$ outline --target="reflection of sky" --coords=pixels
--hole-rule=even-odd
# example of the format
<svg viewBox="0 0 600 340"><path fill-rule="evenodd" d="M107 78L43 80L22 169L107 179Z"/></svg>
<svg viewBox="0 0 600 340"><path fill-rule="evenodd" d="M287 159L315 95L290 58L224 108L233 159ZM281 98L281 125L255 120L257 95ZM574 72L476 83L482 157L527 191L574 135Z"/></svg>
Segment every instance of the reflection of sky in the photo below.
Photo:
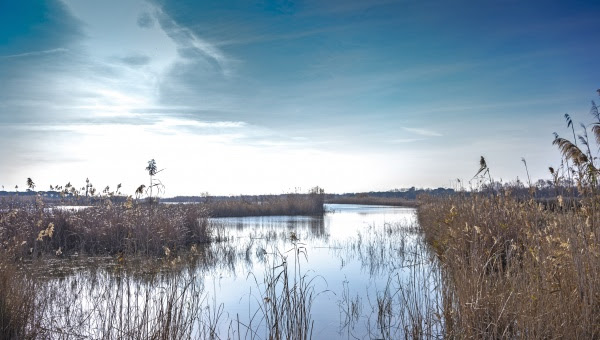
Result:
<svg viewBox="0 0 600 340"><path fill-rule="evenodd" d="M420 235L401 231L414 226L415 218L414 209L390 207L365 207L349 205L328 205L334 213L329 213L323 218L275 216L271 217L227 218L215 219L222 227L228 241L209 245L210 250L201 251L201 257L215 259L215 264L182 271L181 276L201 284L196 289L204 289L203 302L214 311L214 307L223 304L220 328L221 334L226 334L230 321L239 319L246 325L258 307L257 303L262 300L259 290L264 290L263 278L266 271L282 263L282 256L288 260L291 281L295 264L300 266L298 278L306 273L308 279L314 279L311 284L314 288L315 299L312 308L312 317L315 321L313 338L340 338L340 323L344 318L340 313L340 306L345 296L351 299L359 299L362 304L362 317L342 332L350 332L361 339L367 336L367 324L375 331L376 312L376 297L389 286L396 291L401 285L416 283L416 294L421 294L421 290L435 290L425 282L432 283L429 260L418 242ZM112 259L107 271L78 268L83 272L78 276L68 276L53 283L57 285L73 285L79 295L83 297L83 307L87 306L85 296L96 296L108 287L110 296L114 296L120 288L111 283L120 275ZM152 289L149 283L168 285L171 276L158 276L152 280L147 276L141 276L140 285L135 279L117 279L132 286L132 292ZM294 246L290 239L292 231L299 239L297 249L302 249L297 263L294 254ZM64 262L52 263L53 270L61 270L53 266L64 266ZM66 301L74 299L67 291ZM261 313L253 322L256 328ZM136 268L149 266L133 264ZM281 268L274 268L275 276ZM171 290L158 289L163 293Z"/></svg>
<svg viewBox="0 0 600 340"><path fill-rule="evenodd" d="M323 218L319 218L307 216L267 216L222 218L214 219L227 227L230 234L234 239L245 239L249 237L255 239L265 239L272 235L276 235L280 238L289 237L291 232L295 232L301 242L307 242L314 246L315 242L322 246L331 242L343 242L353 237L370 226L382 226L389 223L402 223L410 226L417 222L412 208L381 206L372 206L341 204L326 204L324 208L328 211ZM284 225L288 229L281 229Z"/></svg>
<svg viewBox="0 0 600 340"><path fill-rule="evenodd" d="M398 187L448 185L450 178L470 179L482 153L496 176L509 179L524 175L520 157L526 157L532 177L546 177L547 165L557 165L557 152L550 144L553 130L566 135L561 116L569 111L577 121L588 121L589 100L594 98L598 78L596 33L599 29L597 1L489 1L484 3L333 0L239 2L138 0L47 0L34 2L2 1L0 9L0 184L12 189L31 176L40 189L70 181L78 187L88 176L101 187L123 183L123 192L132 193L143 181L145 162L154 157L167 171L161 174L169 196L207 192L214 194L279 193L320 185L332 192L386 190Z"/></svg>
<svg viewBox="0 0 600 340"><path fill-rule="evenodd" d="M338 304L345 281L351 297L360 296L364 304L365 314L371 310L368 299L375 303L375 291L384 291L389 279L398 274L403 279L409 270L399 267L417 263L428 263L424 253L405 257L400 252L402 240L406 242L406 250L413 249L418 236L408 233L386 234L385 227L410 228L416 224L416 216L413 208L386 207L374 207L354 205L328 205L330 212L321 220L317 218L289 216L234 218L216 219L224 222L231 238L242 250L251 245L251 254L255 254L256 249L265 249L269 254L277 250L287 256L292 269L294 264L293 245L288 238L293 231L299 239L299 245L306 248L307 262L302 255L300 262L302 273L309 273L309 277L315 277L315 293L322 292L314 302L313 315L315 322L315 338L339 338L340 316ZM255 278L262 283L263 273L259 261L253 260L254 267L250 268L245 264L242 254L233 272L227 266L217 274L218 279L207 278L207 287L215 286L218 298L224 302L230 315L239 314L241 319L248 314L248 306L256 297ZM356 325L355 333L365 335L364 317L360 324ZM239 293L253 291L254 295L243 295ZM246 278L249 269L253 274ZM271 254L267 259L274 259ZM427 288L420 282L421 287Z"/></svg>

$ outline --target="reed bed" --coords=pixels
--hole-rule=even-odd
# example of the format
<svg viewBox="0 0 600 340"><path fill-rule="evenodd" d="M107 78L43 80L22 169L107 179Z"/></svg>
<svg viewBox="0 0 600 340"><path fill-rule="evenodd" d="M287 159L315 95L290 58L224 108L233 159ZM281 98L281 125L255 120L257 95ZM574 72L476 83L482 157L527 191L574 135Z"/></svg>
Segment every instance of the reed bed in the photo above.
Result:
<svg viewBox="0 0 600 340"><path fill-rule="evenodd" d="M193 244L211 241L211 228L206 208L198 205L176 205L140 204L129 200L121 204L114 204L108 200L101 204L77 210L69 210L45 207L43 200L39 199L33 203L0 210L0 243L18 257L37 256L48 254L59 256L75 254L90 255L118 254L147 255L167 255L182 248L187 249Z"/></svg>
<svg viewBox="0 0 600 340"><path fill-rule="evenodd" d="M302 194L290 194L275 196L256 196L248 197L242 196L237 198L225 199L208 199L201 204L208 210L211 217L234 217L257 216L289 216L300 215L317 216L324 214L324 195L321 191L320 193Z"/></svg>
<svg viewBox="0 0 600 340"><path fill-rule="evenodd" d="M35 324L35 318L30 317L36 312L35 294L31 294L35 291L36 286L26 273L19 272L13 262L5 256L0 256L0 339L31 339L35 338L37 334Z"/></svg>
<svg viewBox="0 0 600 340"><path fill-rule="evenodd" d="M320 293L316 291L314 281L319 278L301 270L302 248L296 245L289 253L273 253L265 267L265 275L256 281L258 293L250 321L246 323L223 313L223 305L212 299L196 269L200 266L211 268L231 262L227 254L231 252L225 244L220 244L225 253L212 249L206 248L209 254L199 250L177 258L172 257L148 263L117 263L108 266L102 262L100 266L88 265L58 279L55 273L48 275L46 270L17 270L15 262L4 260L0 280L0 339L33 339L37 338L62 339L218 339L226 338L248 339L310 339L313 325L311 313L313 299Z"/></svg>
<svg viewBox="0 0 600 340"><path fill-rule="evenodd" d="M338 204L349 204L372 205L397 206L412 207L416 207L416 200L412 200L403 198L385 197L363 196L349 196L347 197L336 197L327 199L325 203Z"/></svg>
<svg viewBox="0 0 600 340"><path fill-rule="evenodd" d="M560 205L558 210L545 209L544 205L532 199L522 200L515 198L507 191L494 194L486 193L459 195L443 198L421 197L418 212L419 222L425 232L427 241L439 257L444 269L445 301L444 315L447 337L477 338L598 338L600 334L600 254L598 211L594 209L597 198L586 200L580 208L575 209Z"/></svg>
<svg viewBox="0 0 600 340"><path fill-rule="evenodd" d="M445 197L422 196L419 200L418 218L427 240L442 263L445 332L447 337L474 338L518 338L539 339L562 338L600 339L600 183L593 143L600 145L600 112L593 101L591 113L595 121L590 125L581 124L582 131L577 137L571 116L565 113L565 120L574 140L563 138L556 133L553 143L558 149L562 157L561 167L548 169L553 180L547 181L546 192L554 190L555 196L540 198L530 178L526 160L522 158L527 175L527 194L523 195L524 185L518 181L512 186L504 187L494 182L484 157L480 161L480 167L475 176L479 181L474 191ZM592 133L592 139L588 134L588 128Z"/></svg>
<svg viewBox="0 0 600 340"><path fill-rule="evenodd" d="M3 317L7 316L12 321L3 326L0 339L199 339L216 339L216 326L219 321L220 306L213 306L207 303L203 283L194 276L184 273L147 276L145 280L126 272L116 273L97 271L68 276L60 280L52 279L46 282L41 278L24 277L20 280L10 277L14 282L11 286L25 283L26 287L17 287L9 292L27 292L27 297L10 298L9 303L19 303L16 310L14 305ZM5 298L8 293L3 290L0 298ZM21 309L24 313L16 314ZM14 320L15 316L21 318Z"/></svg>

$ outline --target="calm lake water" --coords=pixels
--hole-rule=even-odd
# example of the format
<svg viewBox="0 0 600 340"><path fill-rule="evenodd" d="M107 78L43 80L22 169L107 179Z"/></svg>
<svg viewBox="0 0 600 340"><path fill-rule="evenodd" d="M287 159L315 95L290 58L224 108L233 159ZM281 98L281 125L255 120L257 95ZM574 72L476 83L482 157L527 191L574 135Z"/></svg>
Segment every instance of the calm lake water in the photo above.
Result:
<svg viewBox="0 0 600 340"><path fill-rule="evenodd" d="M439 315L435 316L441 305L438 264L425 245L419 232L414 208L348 205L327 205L325 217L283 216L211 219L221 241L194 250L193 260L179 258L157 259L153 261L120 263L113 258L72 260L72 265L65 265L65 261L49 262L44 268L44 287L54 300L44 313L51 320L47 326L93 337L100 337L108 322L115 323L118 319L131 318L143 306L162 303L160 299L173 291L181 295L188 305L199 309L198 314L220 338L267 338L269 289L273 287L280 296L283 287L280 275L286 262L289 285L303 281L304 293L313 295L303 305L309 307L310 331L314 339L363 339L404 337L416 323L432 337L440 332ZM207 336L207 329L198 325L193 337ZM106 321L107 311L120 309L118 317ZM439 322L430 322L437 317Z"/></svg>

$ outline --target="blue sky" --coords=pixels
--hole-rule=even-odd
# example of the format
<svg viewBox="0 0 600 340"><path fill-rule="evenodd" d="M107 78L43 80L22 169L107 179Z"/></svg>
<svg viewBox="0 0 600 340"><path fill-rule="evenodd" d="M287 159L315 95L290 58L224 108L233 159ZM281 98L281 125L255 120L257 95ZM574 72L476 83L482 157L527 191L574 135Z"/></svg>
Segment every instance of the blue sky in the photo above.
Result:
<svg viewBox="0 0 600 340"><path fill-rule="evenodd" d="M525 157L533 178L548 178L547 168L561 162L557 150L551 145L553 132L568 136L562 115L569 112L576 122L591 123L590 101L596 99L600 69L597 64L600 4L589 1L317 1L176 1L110 0L0 1L0 185L25 187L25 178L32 177L40 189L70 181L80 187L88 176L97 187L121 183L128 194L147 180L144 168L150 158L157 160L167 195L196 194L282 193L319 185L333 193L401 188L449 186L456 177L468 181L478 169L479 156L485 155L494 177L507 181L526 177L521 158Z"/></svg>

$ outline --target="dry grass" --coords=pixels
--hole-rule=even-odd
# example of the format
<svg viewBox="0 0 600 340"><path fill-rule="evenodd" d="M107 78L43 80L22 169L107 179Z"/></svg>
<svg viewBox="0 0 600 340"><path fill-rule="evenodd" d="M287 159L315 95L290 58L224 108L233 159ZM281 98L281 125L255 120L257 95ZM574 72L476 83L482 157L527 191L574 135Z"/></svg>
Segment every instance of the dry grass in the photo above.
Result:
<svg viewBox="0 0 600 340"><path fill-rule="evenodd" d="M349 204L372 205L398 206L411 207L416 207L416 201L402 198L386 197L362 196L350 196L348 197L338 197L332 198L327 200L327 203L338 204Z"/></svg>
<svg viewBox="0 0 600 340"><path fill-rule="evenodd" d="M175 339L195 337L199 334L210 338L210 326L202 315L201 304L191 305L202 300L200 288L192 278L158 282L154 280L140 288L139 279L127 274L122 277L118 274L115 284L98 285L107 289L92 296L83 296L76 291L81 277L69 276L71 283L65 287L66 281L57 280L58 286L52 287L39 276L36 263L30 264L28 259L40 257L49 258L78 254L91 256L102 255L116 255L115 263L124 264L128 257L161 255L167 262L182 249L195 249L195 245L213 239L206 209L198 205L163 205L138 203L131 199L118 204L103 198L101 204L78 210L66 210L47 206L41 196L25 199L17 197L3 200L0 210L0 339L67 338L84 338Z"/></svg>
<svg viewBox="0 0 600 340"><path fill-rule="evenodd" d="M104 289L84 297L78 290L83 281L98 280L92 272L91 278L69 275L67 281L50 280L59 286L53 287L36 275L36 260L24 269L22 260L40 257L48 258L79 254L88 256L114 255L118 268L127 268L137 259L145 257L152 262L158 254L171 267L180 267L180 254L197 254L206 262L227 259L232 253L206 252L207 247L196 247L197 244L218 240L222 237L209 219L209 211L218 216L279 215L323 214L323 192L305 195L289 195L265 201L236 200L193 204L168 204L144 203L131 199L116 203L108 197L100 199L92 206L77 210L65 210L50 206L39 196L25 198L17 196L2 200L0 212L0 339L55 338L102 338L151 339L218 338L217 330L223 306L211 305L206 301L202 283L191 277L184 277L184 271L171 268L170 272L180 272L160 281L155 269L150 281L144 282L130 273L116 274L110 283L91 283L92 287ZM309 310L300 313L288 305L290 296L283 298L269 295L281 305L273 306L279 309L287 305L287 313L268 305L265 299L264 318L271 324L284 328L268 332L282 339L292 335L296 326L304 331L299 338L307 338L306 330L307 324L290 325L289 322L306 322ZM297 306L305 306L304 294L309 294L312 286L303 283L301 288L288 286L287 267L285 263L285 275L273 279L265 289L265 294L279 294L280 281L285 291L292 292ZM287 320L284 324L279 313L285 313ZM250 334L256 334L256 330L250 330Z"/></svg>
<svg viewBox="0 0 600 340"><path fill-rule="evenodd" d="M251 197L241 197L223 200L209 199L202 204L209 212L211 217L233 217L256 216L277 216L310 215L315 216L324 214L324 193L312 193L310 194L289 194L277 196L269 196L261 197L257 196Z"/></svg>
<svg viewBox="0 0 600 340"><path fill-rule="evenodd" d="M439 256L444 268L445 299L444 316L447 337L474 338L598 338L600 334L600 245L598 238L600 226L597 197L585 199L579 209L548 210L534 200L517 200L508 193L488 194L477 193L468 197L459 195L445 198L421 197L418 216L428 242Z"/></svg>
<svg viewBox="0 0 600 340"><path fill-rule="evenodd" d="M198 205L180 205L138 204L130 200L121 204L114 204L107 200L103 204L74 211L46 207L40 198L34 203L20 205L11 209L0 210L0 241L6 249L10 244L14 254L21 257L48 254L64 255L77 253L89 255L114 254L158 255L176 251L181 248L189 249L190 244L208 242L211 238L211 230L206 209Z"/></svg>
<svg viewBox="0 0 600 340"><path fill-rule="evenodd" d="M598 180L599 172L592 142L600 143L600 116L597 106L592 102L592 115L596 121L589 125L582 124L582 132L577 137L570 116L565 114L566 121L573 134L573 141L555 135L554 143L563 158L559 169L549 168L557 200L535 200L536 191L529 178L529 197L511 194L511 188L499 189L494 183L485 159L481 156L479 175L482 191L442 198L424 196L419 199L418 217L428 242L437 254L443 267L445 333L449 337L474 338L526 338L536 339L567 338L600 339L600 184ZM595 138L591 141L586 130L590 127ZM565 200L559 193L569 195ZM522 158L527 173L527 162Z"/></svg>
<svg viewBox="0 0 600 340"><path fill-rule="evenodd" d="M35 291L35 284L23 274L18 272L14 264L3 255L0 259L0 339L32 339L36 337L36 333L32 324L36 320L32 316L36 310L35 295L31 293Z"/></svg>
<svg viewBox="0 0 600 340"><path fill-rule="evenodd" d="M269 339L311 339L314 321L311 314L313 302L317 295L324 293L315 291L314 280L324 278L316 276L310 276L308 272L303 272L301 264L302 259L306 260L306 248L299 242L293 232L290 237L294 247L286 254L279 253L268 266L262 284L255 280L260 295L256 297L259 306L248 326L237 323L247 329L245 337L256 338L262 328Z"/></svg>
<svg viewBox="0 0 600 340"><path fill-rule="evenodd" d="M14 277L9 278L15 283L10 286L16 288L6 292L27 292L25 299L20 294L17 299L9 297L10 306L6 315L11 322L0 332L0 339L195 339L199 338L212 339L216 336L215 331L221 309L208 305L202 284L196 277L180 273L172 275L156 275L145 280L125 272L119 275L109 276L101 272L89 273L85 276L72 275L59 280L52 280L45 282L39 278L28 278L15 281ZM35 284L35 290L24 289L15 285L25 283L27 288L33 287L34 282L40 282ZM7 295L3 289L2 298Z"/></svg>

